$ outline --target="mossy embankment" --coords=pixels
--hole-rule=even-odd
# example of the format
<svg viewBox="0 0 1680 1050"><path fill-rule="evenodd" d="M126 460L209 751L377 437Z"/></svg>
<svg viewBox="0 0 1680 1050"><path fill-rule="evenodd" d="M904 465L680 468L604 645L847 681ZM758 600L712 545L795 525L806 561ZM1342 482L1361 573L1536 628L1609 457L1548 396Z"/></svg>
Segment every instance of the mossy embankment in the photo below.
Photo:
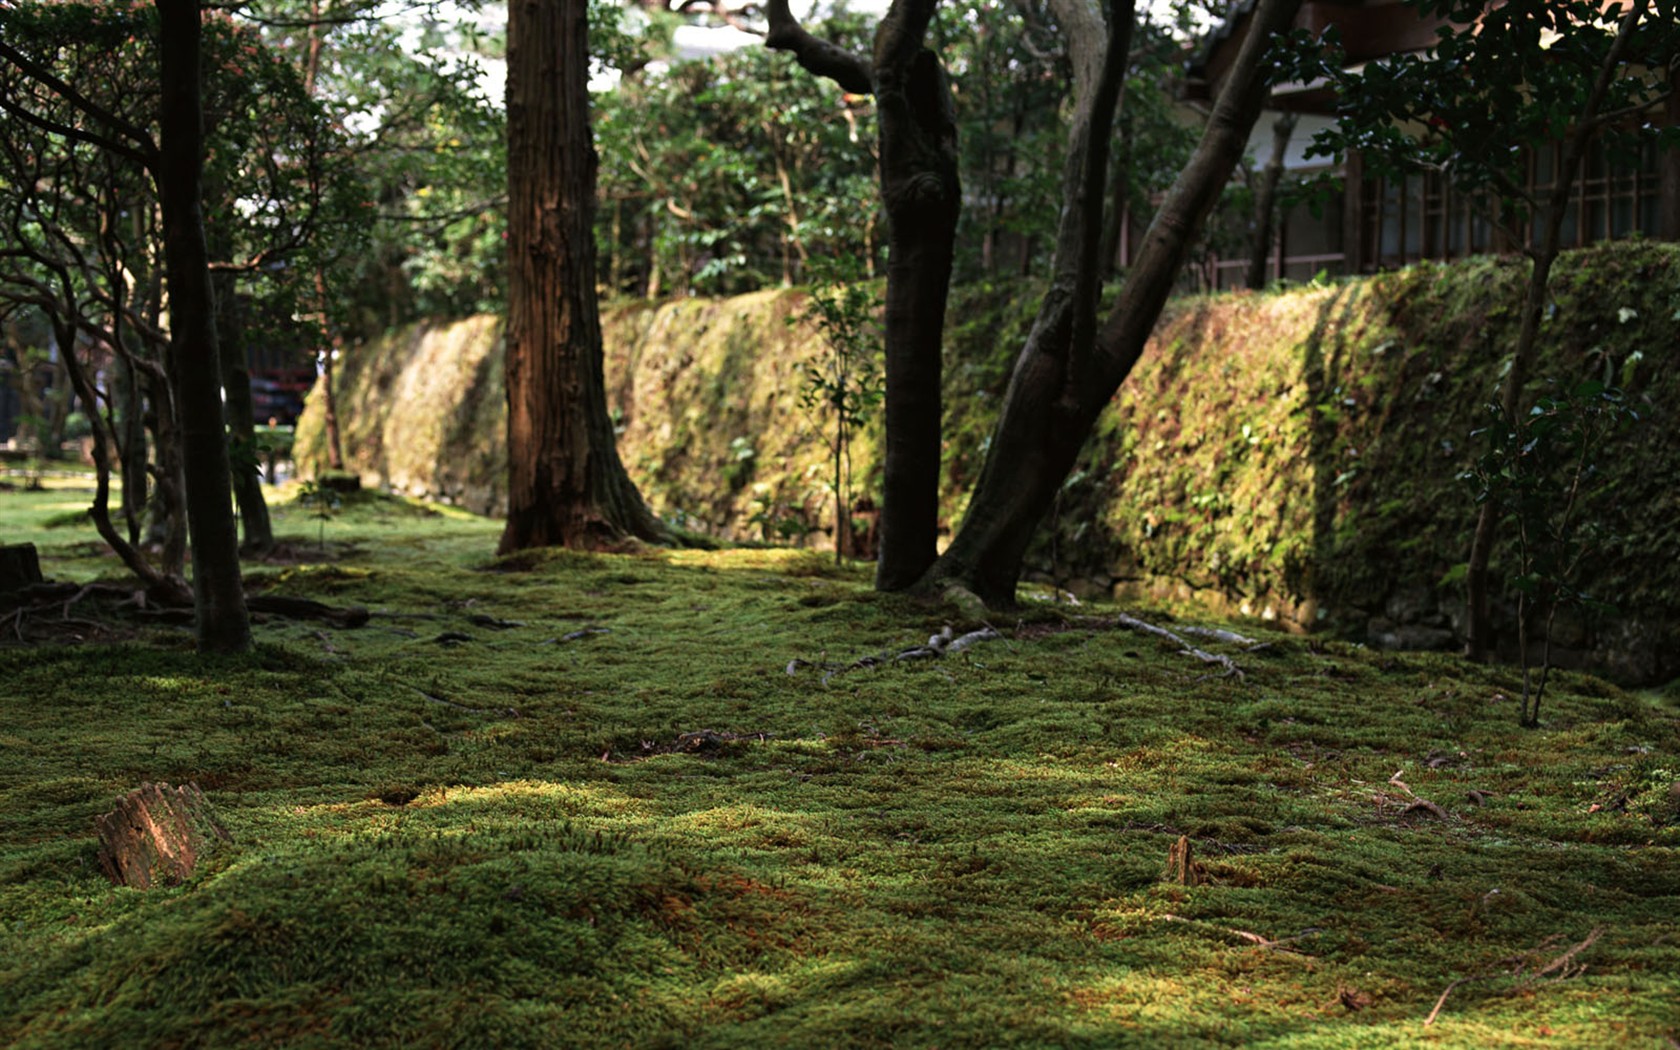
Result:
<svg viewBox="0 0 1680 1050"><path fill-rule="evenodd" d="M1459 480L1515 337L1527 263L1485 258L1282 292L1183 299L1170 306L1144 359L1105 415L1042 532L1033 567L1079 592L1191 597L1229 610L1387 644L1452 647L1464 598L1453 571L1466 557L1474 515L1471 491ZM819 350L809 328L786 323L802 309L800 292L768 292L732 300L617 305L605 315L609 396L622 421L621 455L656 510L689 526L738 537L763 537L829 527L821 425L798 409L799 365ZM1556 271L1535 386L1608 375L1625 384L1643 419L1598 456L1602 495L1586 508L1612 535L1584 564L1583 587L1617 611L1560 617L1557 656L1563 663L1598 667L1635 681L1680 674L1680 498L1671 481L1680 474L1680 248L1634 241L1566 255ZM494 320L402 331L349 357L341 370L347 455L371 479L493 513L501 506L503 400ZM944 507L947 528L957 524L1036 299L1030 287L959 288L949 314ZM297 453L306 469L320 458L318 415L313 404L300 429ZM878 437L866 433L855 450L866 490L878 475ZM1501 608L1502 638L1514 647L1512 615ZM1510 557L1502 551L1494 572L1506 576Z"/></svg>
<svg viewBox="0 0 1680 1050"><path fill-rule="evenodd" d="M324 523L293 501L274 506L286 560L246 564L252 589L371 609L363 628L266 618L248 658L198 658L186 628L149 627L123 645L21 647L0 631L0 1046L23 1048L288 1047L717 1047L1662 1047L1680 1036L1680 711L1675 695L1634 694L1574 672L1556 677L1539 730L1516 728L1515 672L1433 653L1396 654L1253 627L1262 649L1205 640L1245 672L1224 678L1155 637L1115 629L1112 607L1047 608L998 625L1006 636L944 659L851 666L859 658L918 644L953 612L870 590L865 570L792 550L541 552L495 560L496 521L362 492ZM93 822L120 792L154 781L198 781L232 835L184 886L142 892L112 887L99 872ZM0 498L0 533L36 539L48 576L122 578L85 523L47 527L90 493L64 487ZM1169 850L1186 835L1202 867L1191 885L1162 878ZM1599 931L1566 967L1540 971ZM1422 1021L1458 981L1433 1027ZM29 615L61 624L58 604Z"/></svg>

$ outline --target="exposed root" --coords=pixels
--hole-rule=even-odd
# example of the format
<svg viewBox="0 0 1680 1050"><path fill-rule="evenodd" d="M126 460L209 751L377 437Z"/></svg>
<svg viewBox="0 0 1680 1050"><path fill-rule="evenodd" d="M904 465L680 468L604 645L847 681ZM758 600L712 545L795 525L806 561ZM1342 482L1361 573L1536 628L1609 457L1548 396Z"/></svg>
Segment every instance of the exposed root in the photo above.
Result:
<svg viewBox="0 0 1680 1050"><path fill-rule="evenodd" d="M1111 621L1113 625L1164 639L1179 646L1181 655L1187 655L1206 663L1222 667L1225 671L1218 677L1234 677L1240 679L1246 677L1241 668L1227 656L1208 652L1192 645L1180 634L1125 614L1116 614ZM1240 639L1240 644L1251 644L1252 640L1233 633L1210 628L1185 629L1187 633L1199 633L1217 637L1221 640Z"/></svg>
<svg viewBox="0 0 1680 1050"><path fill-rule="evenodd" d="M276 615L295 620L306 619L317 619L332 626L346 628L360 627L368 621L370 614L366 608L355 606L339 609L314 600L276 595L255 595L247 598L247 608L251 613Z"/></svg>
<svg viewBox="0 0 1680 1050"><path fill-rule="evenodd" d="M847 663L836 663L798 659L791 660L785 667L785 674L795 677L802 669L815 669L825 671L821 682L826 686L836 675L859 669L878 667L894 663L938 659L948 655L960 653L981 642L1003 637L999 631L989 626L957 636L948 625L938 633L929 637L927 643L895 652L885 651Z"/></svg>
<svg viewBox="0 0 1680 1050"><path fill-rule="evenodd" d="M1264 644L1259 641L1226 629L1192 625L1179 628L1180 633L1253 649Z"/></svg>
<svg viewBox="0 0 1680 1050"><path fill-rule="evenodd" d="M425 699L436 704L475 714L491 716L492 717L517 719L522 717L519 711L513 707L501 708L481 708L465 704L428 692L417 687L412 687Z"/></svg>
<svg viewBox="0 0 1680 1050"><path fill-rule="evenodd" d="M19 643L86 640L80 632L90 630L102 637L123 636L134 631L134 621L178 625L191 624L194 615L190 594L176 595L166 591L97 583L81 585L64 582L45 582L20 589L7 597L17 606L0 612L0 638L9 637ZM332 627L353 628L366 624L370 612L360 607L336 608L311 599L259 594L246 597L247 609L254 614L279 616L296 620L318 620ZM72 611L87 602L93 610L87 618L71 618Z"/></svg>

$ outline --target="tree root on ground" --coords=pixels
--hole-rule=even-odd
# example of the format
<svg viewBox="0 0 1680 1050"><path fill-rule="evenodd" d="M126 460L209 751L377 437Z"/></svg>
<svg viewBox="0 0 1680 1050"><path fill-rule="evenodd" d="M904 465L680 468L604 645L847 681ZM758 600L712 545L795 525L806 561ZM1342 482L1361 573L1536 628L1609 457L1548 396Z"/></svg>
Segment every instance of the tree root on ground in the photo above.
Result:
<svg viewBox="0 0 1680 1050"><path fill-rule="evenodd" d="M1249 653L1265 651L1271 645L1222 628L1188 626L1173 631L1122 613L1107 617L1080 618L1069 621L1074 626L1098 629L1120 628L1150 635L1173 643L1181 654L1221 668L1222 673L1208 677L1245 679L1246 674L1231 657L1203 650L1185 639L1185 635L1204 637L1223 643L1241 646ZM895 652L888 650L847 663L793 659L785 665L785 674L795 676L803 669L822 670L824 686L838 674L896 663L935 659L961 652L981 642L1004 637L998 630L989 626L957 636L948 626L925 643Z"/></svg>
<svg viewBox="0 0 1680 1050"><path fill-rule="evenodd" d="M103 639L127 636L134 632L134 621L180 625L191 625L194 613L190 602L160 600L160 595L143 587L101 583L43 582L16 590L0 601L0 644L31 644L89 640L80 632L87 631ZM311 599L259 594L246 597L249 612L298 620L318 620L332 627L357 628L369 621L369 611L359 606L337 608ZM100 604L92 618L71 618L73 608L89 600Z"/></svg>
<svg viewBox="0 0 1680 1050"><path fill-rule="evenodd" d="M822 682L826 686L835 675L855 670L884 666L889 664L942 658L947 655L959 654L978 643L1003 637L999 631L989 626L957 636L948 625L938 633L931 636L925 644L910 647L895 653L889 650L847 663L836 663L821 661L792 660L785 666L785 674L795 677L801 669L811 668L824 671Z"/></svg>
<svg viewBox="0 0 1680 1050"><path fill-rule="evenodd" d="M519 711L514 707L498 708L483 708L461 703L426 691L417 687L411 687L425 699L436 704L475 714L499 718L518 719L522 717Z"/></svg>
<svg viewBox="0 0 1680 1050"><path fill-rule="evenodd" d="M1211 653L1190 644L1181 634L1122 613L1109 618L1107 622L1113 626L1154 636L1171 642L1180 647L1180 654L1190 656L1202 662L1219 666L1224 669L1222 677L1245 678L1245 673L1232 659L1221 654ZM1212 628L1187 627L1181 629L1183 633L1201 635L1234 644L1242 644L1254 648L1259 643L1233 632Z"/></svg>

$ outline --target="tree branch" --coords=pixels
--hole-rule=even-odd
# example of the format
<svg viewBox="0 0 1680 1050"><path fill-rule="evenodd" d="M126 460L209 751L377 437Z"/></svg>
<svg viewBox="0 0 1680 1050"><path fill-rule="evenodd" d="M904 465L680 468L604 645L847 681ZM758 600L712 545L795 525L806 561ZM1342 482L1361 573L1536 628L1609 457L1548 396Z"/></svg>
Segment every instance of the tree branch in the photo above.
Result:
<svg viewBox="0 0 1680 1050"><path fill-rule="evenodd" d="M149 166L157 157L157 146L147 131L92 101L47 69L4 42L0 40L0 57L30 79L46 87L72 107L104 125L115 134L128 138L135 145L127 146L115 141L104 141L88 132L56 124L27 111L8 98L0 97L0 106L43 129L91 143L131 157Z"/></svg>
<svg viewBox="0 0 1680 1050"><path fill-rule="evenodd" d="M788 0L770 0L767 10L769 27L765 42L768 48L790 52L803 68L814 74L832 80L848 93L863 95L874 94L873 74L869 62L861 56L806 31L792 14Z"/></svg>

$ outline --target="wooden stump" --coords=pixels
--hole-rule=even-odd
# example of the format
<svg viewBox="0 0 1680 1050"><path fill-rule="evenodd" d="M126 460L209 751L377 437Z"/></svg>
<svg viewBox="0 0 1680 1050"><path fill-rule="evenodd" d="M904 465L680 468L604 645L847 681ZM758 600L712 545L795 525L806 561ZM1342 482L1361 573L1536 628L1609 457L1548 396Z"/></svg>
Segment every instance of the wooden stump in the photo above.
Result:
<svg viewBox="0 0 1680 1050"><path fill-rule="evenodd" d="M1181 836L1169 850L1166 868L1162 876L1163 881L1189 886L1203 885L1207 880L1207 873L1205 867L1194 859L1192 845L1187 836Z"/></svg>
<svg viewBox="0 0 1680 1050"><path fill-rule="evenodd" d="M0 595L17 592L30 585L43 582L37 551L33 544L15 545L0 545Z"/></svg>
<svg viewBox="0 0 1680 1050"><path fill-rule="evenodd" d="M174 886L187 879L204 853L218 841L232 841L228 833L215 819L209 803L195 782L175 788L167 784L145 784L119 799L115 809L95 820L100 841L99 858L102 868L113 883L144 890L154 885Z"/></svg>

